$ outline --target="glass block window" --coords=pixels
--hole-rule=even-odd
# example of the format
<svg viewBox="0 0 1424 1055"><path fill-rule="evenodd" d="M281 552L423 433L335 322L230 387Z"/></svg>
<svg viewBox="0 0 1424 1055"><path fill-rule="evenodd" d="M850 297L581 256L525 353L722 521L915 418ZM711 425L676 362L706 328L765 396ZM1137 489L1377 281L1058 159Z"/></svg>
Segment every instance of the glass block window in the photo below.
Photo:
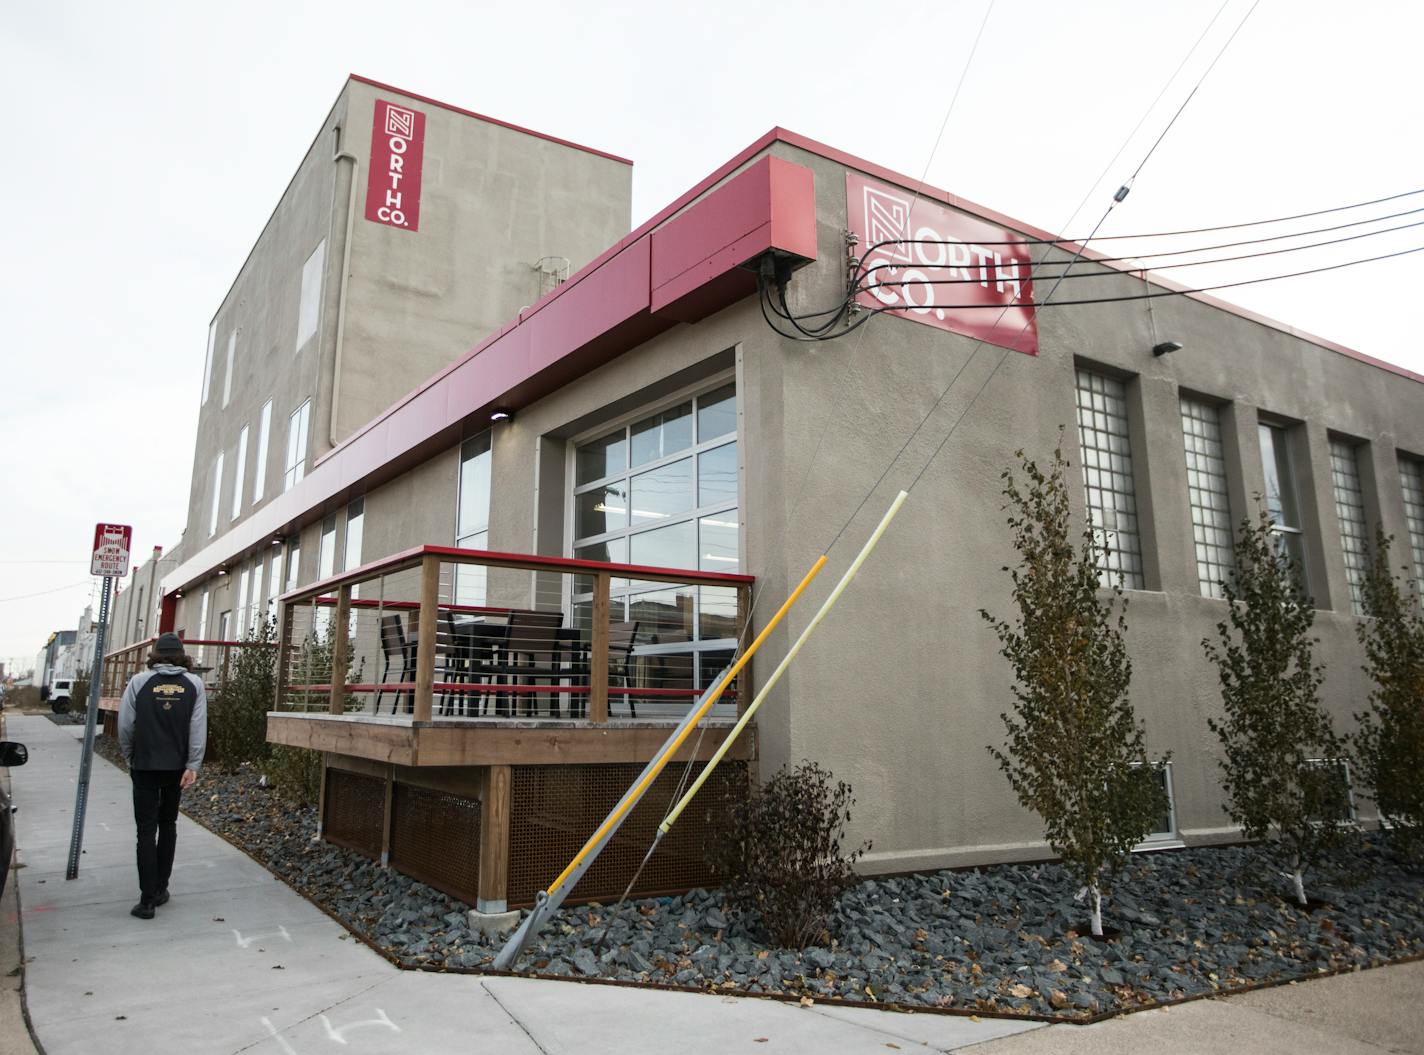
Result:
<svg viewBox="0 0 1424 1055"><path fill-rule="evenodd" d="M1364 614L1363 588L1369 565L1368 535L1358 458L1358 447L1342 439L1331 439L1329 445L1332 486L1353 612L1358 615Z"/></svg>
<svg viewBox="0 0 1424 1055"><path fill-rule="evenodd" d="M729 383L579 445L574 452L573 535L572 555L578 559L735 573L740 569L736 385ZM736 595L733 587L676 587L660 583L614 580L611 598L612 619L639 621L639 654L665 654L664 664L676 663L688 687L702 688L724 667L735 642ZM591 580L584 580L573 598L577 625L587 625L591 614ZM644 646L645 632L659 643Z"/></svg>
<svg viewBox="0 0 1424 1055"><path fill-rule="evenodd" d="M1144 589L1144 581L1127 414L1125 388L1122 382L1081 368L1076 373L1077 416L1088 515L1100 550L1100 578L1105 587L1120 582L1125 589Z"/></svg>
<svg viewBox="0 0 1424 1055"><path fill-rule="evenodd" d="M1257 427L1266 489L1265 500L1266 510L1271 519L1278 554L1294 571L1302 593L1308 596L1310 592L1308 574L1304 556L1304 535L1297 492L1294 462L1291 452L1288 431L1282 426L1263 423Z"/></svg>
<svg viewBox="0 0 1424 1055"><path fill-rule="evenodd" d="M1233 525L1228 492L1219 407L1183 395L1180 401L1186 463L1189 501L1200 590L1202 596L1220 598L1225 597L1221 582L1230 580L1234 574Z"/></svg>
<svg viewBox="0 0 1424 1055"><path fill-rule="evenodd" d="M1415 578L1422 598L1424 598L1424 461L1402 456L1399 461L1405 515L1409 542Z"/></svg>

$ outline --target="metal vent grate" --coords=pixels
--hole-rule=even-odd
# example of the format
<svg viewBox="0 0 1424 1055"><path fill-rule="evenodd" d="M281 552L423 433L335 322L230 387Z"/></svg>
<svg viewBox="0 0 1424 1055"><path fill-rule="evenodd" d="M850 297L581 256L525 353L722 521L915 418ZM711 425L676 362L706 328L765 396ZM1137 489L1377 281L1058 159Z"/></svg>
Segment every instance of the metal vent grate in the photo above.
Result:
<svg viewBox="0 0 1424 1055"><path fill-rule="evenodd" d="M377 778L328 767L326 774L325 810L323 821L323 833L326 840L373 858L379 858L383 843L384 782Z"/></svg>
<svg viewBox="0 0 1424 1055"><path fill-rule="evenodd" d="M526 766L513 769L508 900L511 907L532 905L538 892L556 877L643 770L637 763L587 766ZM725 762L721 764L644 869L632 894L640 896L678 892L716 882L705 859L709 842L726 834L725 800L731 794L745 795L748 776L745 762ZM660 775L574 890L570 901L613 900L620 896L644 857L682 779L685 764L672 764ZM689 783L703 768L699 762L688 779Z"/></svg>
<svg viewBox="0 0 1424 1055"><path fill-rule="evenodd" d="M481 805L479 799L397 783L393 789L390 864L401 872L472 905L476 903L479 874Z"/></svg>

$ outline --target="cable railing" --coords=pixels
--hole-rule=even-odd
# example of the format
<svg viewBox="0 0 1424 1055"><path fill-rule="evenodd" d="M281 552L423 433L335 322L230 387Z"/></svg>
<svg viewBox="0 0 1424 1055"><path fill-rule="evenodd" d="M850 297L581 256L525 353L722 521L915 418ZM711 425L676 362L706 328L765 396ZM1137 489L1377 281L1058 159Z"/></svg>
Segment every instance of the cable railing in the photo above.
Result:
<svg viewBox="0 0 1424 1055"><path fill-rule="evenodd" d="M277 711L417 722L588 723L678 718L733 659L750 610L752 577L713 571L633 565L423 545L284 594L278 624ZM749 697L750 678L744 673L725 695L720 716L732 716Z"/></svg>
<svg viewBox="0 0 1424 1055"><path fill-rule="evenodd" d="M210 695L219 690L228 682L238 650L248 648L276 648L275 644L268 642L183 638L184 649L193 662L192 672L201 677ZM116 710L128 681L135 675L147 668L147 658L157 638L151 637L105 654L101 677L100 706L106 710Z"/></svg>

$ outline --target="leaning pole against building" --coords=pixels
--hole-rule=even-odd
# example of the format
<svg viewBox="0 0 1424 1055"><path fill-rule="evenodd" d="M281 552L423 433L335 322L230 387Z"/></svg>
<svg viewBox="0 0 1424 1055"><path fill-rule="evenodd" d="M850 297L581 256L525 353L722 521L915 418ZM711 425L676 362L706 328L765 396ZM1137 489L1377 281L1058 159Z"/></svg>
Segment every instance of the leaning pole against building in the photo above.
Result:
<svg viewBox="0 0 1424 1055"><path fill-rule="evenodd" d="M528 941L538 930L546 918L556 911L630 812L695 728L721 696L726 688L760 647L826 564L828 558L823 554L817 560L760 633L731 667L724 671L702 695L604 821L548 889L539 893L532 910L495 958L494 967L501 970L510 969Z"/></svg>

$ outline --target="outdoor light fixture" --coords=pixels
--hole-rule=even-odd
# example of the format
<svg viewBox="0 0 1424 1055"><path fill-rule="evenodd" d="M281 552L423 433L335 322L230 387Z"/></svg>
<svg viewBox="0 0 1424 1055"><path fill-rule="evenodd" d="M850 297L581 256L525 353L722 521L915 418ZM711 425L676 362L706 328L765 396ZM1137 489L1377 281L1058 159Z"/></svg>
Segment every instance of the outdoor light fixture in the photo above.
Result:
<svg viewBox="0 0 1424 1055"><path fill-rule="evenodd" d="M1158 357L1181 350L1184 346L1181 342L1173 341L1167 341L1156 344L1152 349L1152 353L1154 357Z"/></svg>
<svg viewBox="0 0 1424 1055"><path fill-rule="evenodd" d="M496 409L490 412L490 422L508 421L512 420L512 411L504 409Z"/></svg>
<svg viewBox="0 0 1424 1055"><path fill-rule="evenodd" d="M282 546L282 539L278 537L271 540L271 545L276 546Z"/></svg>
<svg viewBox="0 0 1424 1055"><path fill-rule="evenodd" d="M219 568L217 572L217 576L226 576L227 572L226 568Z"/></svg>

